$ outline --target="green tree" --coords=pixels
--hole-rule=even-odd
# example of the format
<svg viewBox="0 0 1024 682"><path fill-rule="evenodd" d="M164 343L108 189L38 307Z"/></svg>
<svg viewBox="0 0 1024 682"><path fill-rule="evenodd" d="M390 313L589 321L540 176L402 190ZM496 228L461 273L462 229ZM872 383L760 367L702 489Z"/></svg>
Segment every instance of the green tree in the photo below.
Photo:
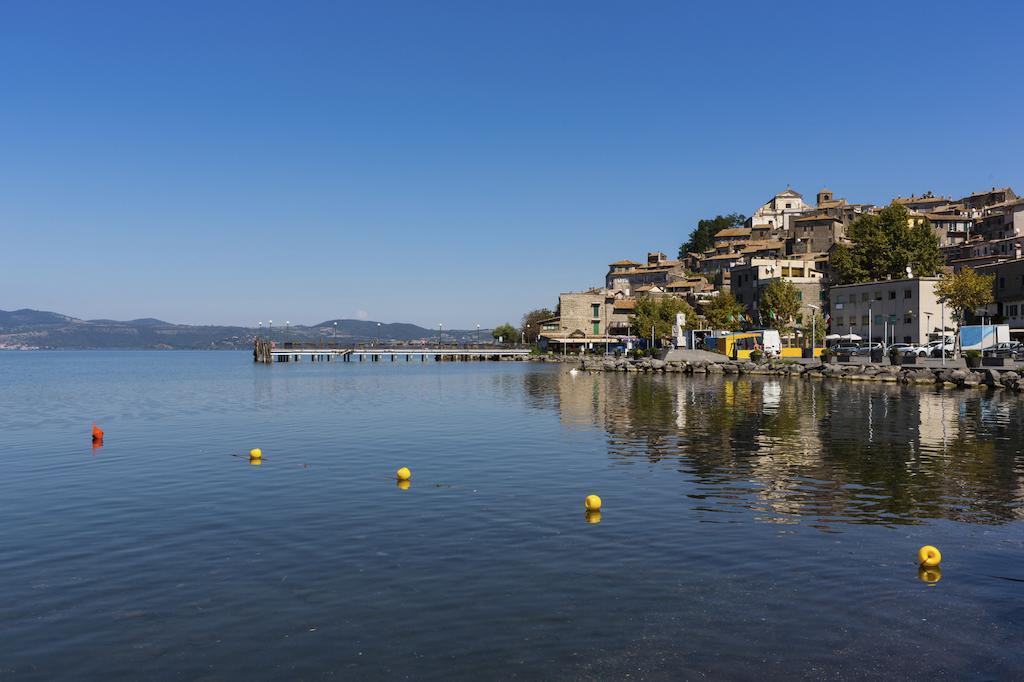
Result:
<svg viewBox="0 0 1024 682"><path fill-rule="evenodd" d="M974 269L965 267L957 273L951 274L945 274L935 287L935 294L950 307L957 325L957 344L960 329L969 314L973 314L976 309L992 303L994 275L980 275Z"/></svg>
<svg viewBox="0 0 1024 682"><path fill-rule="evenodd" d="M836 246L830 259L830 264L839 283L846 284L906 277L906 267L910 267L915 277L933 277L944 264L938 239L928 221L910 226L908 210L900 204L892 204L877 213L863 215L848 226L846 234L851 243Z"/></svg>
<svg viewBox="0 0 1024 682"><path fill-rule="evenodd" d="M800 327L800 331L802 332L805 346L820 346L824 338L827 324L823 316L820 312L814 312L812 316L809 316L804 319Z"/></svg>
<svg viewBox="0 0 1024 682"><path fill-rule="evenodd" d="M643 298L638 300L633 314L630 318L630 325L638 336L649 338L653 327L655 338L660 339L671 337L677 313L683 313L686 317L685 328L692 328L696 321L697 316L694 310L685 300L674 297L665 297L661 298Z"/></svg>
<svg viewBox="0 0 1024 682"><path fill-rule="evenodd" d="M540 322L550 318L555 317L555 313L549 309L545 308L533 310L523 315L521 322L520 330L527 343L535 343L540 333Z"/></svg>
<svg viewBox="0 0 1024 682"><path fill-rule="evenodd" d="M800 295L795 285L791 282L777 278L772 280L760 293L759 309L763 312L762 324L770 324L782 332L790 333L794 330L800 309Z"/></svg>
<svg viewBox="0 0 1024 682"><path fill-rule="evenodd" d="M688 253L701 253L713 247L714 243L714 236L722 229L742 226L746 220L746 216L737 212L725 215L718 215L713 218L699 220L697 226L691 233L688 240L681 245L679 251L679 258L684 259Z"/></svg>
<svg viewBox="0 0 1024 682"><path fill-rule="evenodd" d="M746 318L746 307L738 301L731 292L722 292L717 296L713 297L704 307L703 312L704 317L709 327L716 330L728 330L733 331L741 329Z"/></svg>
<svg viewBox="0 0 1024 682"><path fill-rule="evenodd" d="M514 343L519 341L519 332L514 326L509 323L504 323L495 328L492 332L493 338L507 344Z"/></svg>

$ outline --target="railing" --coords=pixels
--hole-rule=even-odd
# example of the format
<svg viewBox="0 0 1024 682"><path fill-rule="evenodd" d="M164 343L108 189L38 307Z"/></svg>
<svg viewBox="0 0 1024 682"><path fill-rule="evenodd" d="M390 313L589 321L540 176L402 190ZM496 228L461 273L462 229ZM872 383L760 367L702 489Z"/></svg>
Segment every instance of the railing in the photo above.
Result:
<svg viewBox="0 0 1024 682"><path fill-rule="evenodd" d="M274 349L301 350L354 350L363 351L379 349L383 351L387 349L396 350L470 350L528 350L533 348L534 344L461 343L411 343L407 342L381 343L352 343L320 341L286 341L274 343Z"/></svg>

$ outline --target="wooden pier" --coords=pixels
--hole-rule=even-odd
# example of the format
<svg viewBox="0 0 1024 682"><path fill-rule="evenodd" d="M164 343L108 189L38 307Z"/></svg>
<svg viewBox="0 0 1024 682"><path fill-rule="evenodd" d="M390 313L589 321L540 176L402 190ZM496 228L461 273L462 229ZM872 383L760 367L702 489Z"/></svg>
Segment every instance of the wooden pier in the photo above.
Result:
<svg viewBox="0 0 1024 682"><path fill-rule="evenodd" d="M307 344L288 342L276 345L264 337L254 339L253 352L254 363L298 362L304 360L315 362L389 361L394 362L400 358L407 362L415 359L423 363L429 358L435 362L454 361L516 360L526 358L531 352L530 348L489 345L470 345L425 347L413 346L343 346L331 343Z"/></svg>

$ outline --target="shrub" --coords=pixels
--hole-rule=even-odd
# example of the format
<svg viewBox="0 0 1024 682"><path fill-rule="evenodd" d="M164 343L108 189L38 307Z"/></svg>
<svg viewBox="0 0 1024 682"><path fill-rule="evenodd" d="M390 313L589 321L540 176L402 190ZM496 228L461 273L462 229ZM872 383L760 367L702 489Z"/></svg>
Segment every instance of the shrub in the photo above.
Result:
<svg viewBox="0 0 1024 682"><path fill-rule="evenodd" d="M759 350L752 350L750 357L753 362L757 363L761 362L764 356L763 352Z"/></svg>
<svg viewBox="0 0 1024 682"><path fill-rule="evenodd" d="M964 357L966 358L977 359L982 357L982 352L976 349L972 349L964 352Z"/></svg>

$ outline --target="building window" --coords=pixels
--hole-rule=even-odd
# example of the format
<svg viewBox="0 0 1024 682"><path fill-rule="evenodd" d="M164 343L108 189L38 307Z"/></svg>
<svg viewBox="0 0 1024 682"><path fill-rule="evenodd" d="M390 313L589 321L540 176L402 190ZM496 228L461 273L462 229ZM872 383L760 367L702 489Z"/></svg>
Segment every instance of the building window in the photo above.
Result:
<svg viewBox="0 0 1024 682"><path fill-rule="evenodd" d="M838 316L836 319L836 325L839 327L843 326L844 322L844 318L842 316Z"/></svg>
<svg viewBox="0 0 1024 682"><path fill-rule="evenodd" d="M844 303L845 301L845 297L841 294L837 294L836 298L835 303Z"/></svg>
<svg viewBox="0 0 1024 682"><path fill-rule="evenodd" d="M788 209L789 208L791 208L791 203L786 203L785 207Z"/></svg>
<svg viewBox="0 0 1024 682"><path fill-rule="evenodd" d="M1005 277L999 277L999 289L1004 289L1005 287Z"/></svg>
<svg viewBox="0 0 1024 682"><path fill-rule="evenodd" d="M600 304L594 303L596 304L592 304L592 317L596 318L600 316Z"/></svg>
<svg viewBox="0 0 1024 682"><path fill-rule="evenodd" d="M861 320L861 326L865 326L866 327L869 323L869 316L867 315L862 315Z"/></svg>
<svg viewBox="0 0 1024 682"><path fill-rule="evenodd" d="M874 300L879 301L881 301L883 297L882 296L882 292L880 291L876 291L875 293Z"/></svg>
<svg viewBox="0 0 1024 682"><path fill-rule="evenodd" d="M593 325L593 334L595 335L599 335L600 333L599 322L594 322Z"/></svg>
<svg viewBox="0 0 1024 682"><path fill-rule="evenodd" d="M905 289L904 292L904 299L908 299L912 298L912 290L910 289Z"/></svg>
<svg viewBox="0 0 1024 682"><path fill-rule="evenodd" d="M874 323L875 325L879 325L883 324L882 315L878 314L877 313L874 317Z"/></svg>
<svg viewBox="0 0 1024 682"><path fill-rule="evenodd" d="M865 302L869 300L869 296L868 292L862 292L861 295L861 302Z"/></svg>
<svg viewBox="0 0 1024 682"><path fill-rule="evenodd" d="M889 323L895 325L897 321L897 317L896 314L890 314L889 317Z"/></svg>
<svg viewBox="0 0 1024 682"><path fill-rule="evenodd" d="M895 300L896 298L896 291L894 290L890 290L889 293L889 299L891 300Z"/></svg>
<svg viewBox="0 0 1024 682"><path fill-rule="evenodd" d="M904 324L911 324L913 323L913 319L912 315L905 315L904 318Z"/></svg>

